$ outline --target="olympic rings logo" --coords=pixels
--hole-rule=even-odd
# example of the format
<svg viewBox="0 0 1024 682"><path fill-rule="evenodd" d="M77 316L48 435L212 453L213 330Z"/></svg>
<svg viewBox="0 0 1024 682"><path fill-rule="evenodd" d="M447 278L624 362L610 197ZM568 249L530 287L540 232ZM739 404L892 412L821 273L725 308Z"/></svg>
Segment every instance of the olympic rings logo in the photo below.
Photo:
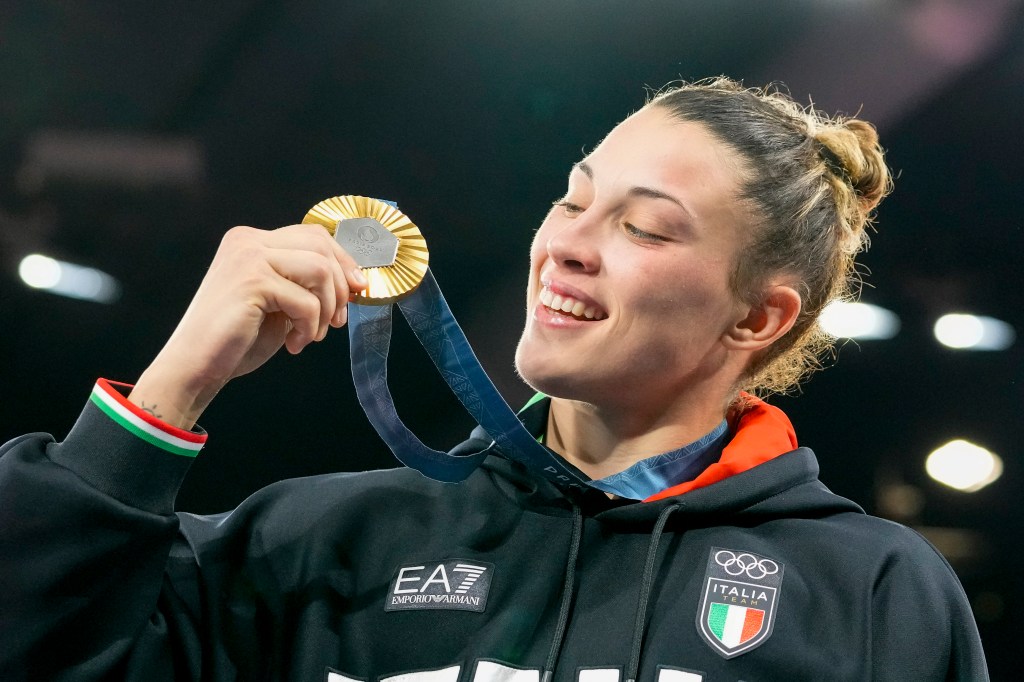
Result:
<svg viewBox="0 0 1024 682"><path fill-rule="evenodd" d="M779 572L779 567L777 563L769 559L759 559L750 553L742 553L738 555L728 550L719 550L714 557L715 562L724 569L727 574L734 576L745 574L749 579L759 580Z"/></svg>

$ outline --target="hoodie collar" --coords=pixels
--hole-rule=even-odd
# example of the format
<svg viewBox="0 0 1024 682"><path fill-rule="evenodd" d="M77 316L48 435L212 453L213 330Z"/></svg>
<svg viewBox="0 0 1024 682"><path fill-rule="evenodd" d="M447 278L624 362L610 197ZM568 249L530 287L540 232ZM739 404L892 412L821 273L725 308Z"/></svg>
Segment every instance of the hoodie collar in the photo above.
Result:
<svg viewBox="0 0 1024 682"><path fill-rule="evenodd" d="M727 416L733 437L725 447L719 460L709 466L693 480L681 482L645 499L646 503L683 494L718 482L767 462L798 447L795 431L790 421L783 411L747 393L741 393Z"/></svg>
<svg viewBox="0 0 1024 682"><path fill-rule="evenodd" d="M728 431L732 436L721 451L721 456L700 471L688 467L683 474L685 479L665 480L663 489L652 491L648 487L643 502L652 502L676 496L711 485L760 465L798 447L795 430L783 411L747 393L741 393L727 415ZM519 415L528 430L540 440L547 423L550 399L538 393L524 406ZM662 455L644 460L640 464L656 459ZM715 444L720 445L721 441L715 438ZM701 457L703 463L709 461Z"/></svg>

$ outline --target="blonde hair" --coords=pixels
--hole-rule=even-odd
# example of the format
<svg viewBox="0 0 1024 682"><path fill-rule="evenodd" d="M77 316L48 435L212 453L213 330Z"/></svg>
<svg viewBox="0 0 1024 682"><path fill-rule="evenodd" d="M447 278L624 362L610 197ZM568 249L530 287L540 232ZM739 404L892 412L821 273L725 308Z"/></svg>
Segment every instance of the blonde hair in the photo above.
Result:
<svg viewBox="0 0 1024 682"><path fill-rule="evenodd" d="M720 142L737 152L746 163L740 198L748 204L756 222L732 277L734 291L745 300L755 303L768 279L781 274L792 277L802 297L802 309L792 329L753 361L738 388L760 394L791 391L808 374L821 366L821 357L832 350L835 342L817 324L821 311L830 301L855 298L861 288L854 257L870 244L866 229L873 222L876 206L891 189L891 178L875 128L868 122L850 117L829 117L811 107L802 107L777 87L745 88L738 82L724 77L673 86L656 94L646 106L664 108L677 119L703 124Z"/></svg>

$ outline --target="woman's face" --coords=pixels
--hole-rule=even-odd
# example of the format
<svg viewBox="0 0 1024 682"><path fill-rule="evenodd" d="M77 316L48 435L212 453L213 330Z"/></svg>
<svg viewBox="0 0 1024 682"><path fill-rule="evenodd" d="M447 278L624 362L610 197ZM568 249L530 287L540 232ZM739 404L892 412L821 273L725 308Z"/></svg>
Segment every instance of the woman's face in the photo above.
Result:
<svg viewBox="0 0 1024 682"><path fill-rule="evenodd" d="M663 109L647 108L618 125L593 152L571 170L566 196L550 210L533 241L525 328L516 353L516 368L529 385L550 395L602 405L641 406L637 401L664 405L686 388L689 394L729 370L726 334L749 310L731 291L730 282L750 219L738 198L742 165L738 156L713 138L702 125L671 118Z"/></svg>

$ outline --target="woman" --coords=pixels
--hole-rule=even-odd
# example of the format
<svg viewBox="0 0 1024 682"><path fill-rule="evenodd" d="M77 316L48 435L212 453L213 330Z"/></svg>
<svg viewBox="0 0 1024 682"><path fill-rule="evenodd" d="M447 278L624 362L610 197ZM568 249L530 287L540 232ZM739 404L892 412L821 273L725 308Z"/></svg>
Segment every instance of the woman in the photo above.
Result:
<svg viewBox="0 0 1024 682"><path fill-rule="evenodd" d="M562 490L496 453L462 485L440 485L406 469L280 482L254 495L231 514L202 518L170 511L177 486L206 436L194 423L224 383L259 366L283 345L293 354L345 323L348 295L366 285L355 264L321 229L296 225L269 232L239 227L229 232L191 306L167 344L132 390L101 381L73 431L61 445L39 434L12 441L1 457L3 557L22 547L19 562L6 558L0 669L5 679L115 679L526 680L891 680L987 679L984 657L967 601L952 571L929 544L909 530L869 516L819 483L813 452L799 447L785 415L741 390L785 390L811 366L824 341L815 321L826 302L850 293L854 254L866 243L864 229L890 182L873 127L859 120L831 121L777 93L750 91L721 78L665 91L614 129L570 174L568 191L546 216L532 247L526 326L515 357L520 375L541 393L521 414L533 434L593 480L588 490ZM478 450L488 442L483 433L455 450Z"/></svg>

